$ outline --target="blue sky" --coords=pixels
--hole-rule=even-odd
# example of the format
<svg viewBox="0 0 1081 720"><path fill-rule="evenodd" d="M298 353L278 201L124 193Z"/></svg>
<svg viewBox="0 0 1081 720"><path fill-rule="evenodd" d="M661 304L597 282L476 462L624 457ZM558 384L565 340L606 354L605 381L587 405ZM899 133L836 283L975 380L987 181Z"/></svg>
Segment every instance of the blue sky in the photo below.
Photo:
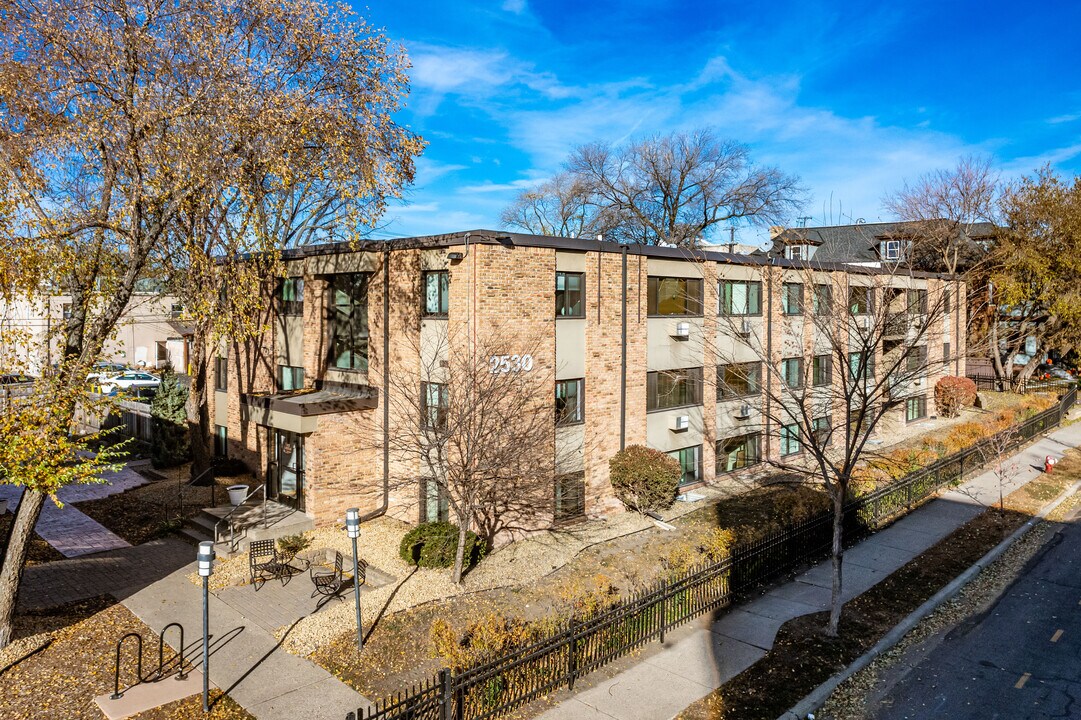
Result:
<svg viewBox="0 0 1081 720"><path fill-rule="evenodd" d="M356 8L410 54L412 91L399 118L429 141L406 201L391 207L377 236L391 237L499 227L498 215L519 190L553 175L574 146L594 140L611 141L708 125L750 147L753 159L799 175L811 194L804 212L812 223L888 220L880 204L883 194L929 170L953 166L962 154L988 154L1007 178L1026 173L1048 162L1063 173L1081 173L1081 4L1064 1L1016 3L997 2L830 3L822 2L683 2L494 0L490 2L417 0L379 3ZM761 232L742 228L739 237L748 242L762 238Z"/></svg>

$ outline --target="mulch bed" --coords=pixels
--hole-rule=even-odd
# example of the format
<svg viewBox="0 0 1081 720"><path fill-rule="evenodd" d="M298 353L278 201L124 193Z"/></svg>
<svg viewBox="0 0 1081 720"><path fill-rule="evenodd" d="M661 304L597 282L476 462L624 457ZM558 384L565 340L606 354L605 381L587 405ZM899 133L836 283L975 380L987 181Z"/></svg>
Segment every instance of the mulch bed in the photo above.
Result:
<svg viewBox="0 0 1081 720"><path fill-rule="evenodd" d="M905 617L1028 520L1030 515L1019 512L990 510L960 528L862 595L847 603L843 609L839 637L831 638L824 635L829 613L824 612L795 618L781 627L771 651L753 666L679 715L680 720L774 720L820 684L855 660Z"/></svg>

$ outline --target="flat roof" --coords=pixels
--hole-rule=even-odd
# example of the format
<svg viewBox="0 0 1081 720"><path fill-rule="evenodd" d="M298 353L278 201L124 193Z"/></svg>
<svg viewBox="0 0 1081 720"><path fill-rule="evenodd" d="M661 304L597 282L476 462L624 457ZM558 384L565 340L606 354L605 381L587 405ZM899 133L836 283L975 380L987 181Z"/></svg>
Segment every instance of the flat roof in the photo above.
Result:
<svg viewBox="0 0 1081 720"><path fill-rule="evenodd" d="M478 229L444 234L379 240L317 244L284 250L282 258L287 261L316 256L366 252L377 252L413 249L434 249L461 246L467 242L480 244L547 248L576 252L602 252L698 262L706 261L743 266L771 266L783 268L846 272L861 274L876 274L891 273L887 269L836 262L819 262L812 260L792 260L765 254L751 255L710 250L616 242L590 239L543 236L485 229ZM921 278L950 278L949 274L910 270L899 274Z"/></svg>

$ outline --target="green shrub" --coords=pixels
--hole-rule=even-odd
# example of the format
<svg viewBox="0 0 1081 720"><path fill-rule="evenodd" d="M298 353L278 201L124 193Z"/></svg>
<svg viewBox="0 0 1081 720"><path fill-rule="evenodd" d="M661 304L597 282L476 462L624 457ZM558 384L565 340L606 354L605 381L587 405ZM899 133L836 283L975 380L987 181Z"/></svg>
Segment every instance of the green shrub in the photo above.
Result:
<svg viewBox="0 0 1081 720"><path fill-rule="evenodd" d="M453 566L458 546L459 527L451 522L434 522L419 525L411 530L403 537L400 547L400 556L408 563L430 568L444 568ZM486 553L486 545L475 533L467 530L463 566L467 569L481 560Z"/></svg>
<svg viewBox="0 0 1081 720"><path fill-rule="evenodd" d="M188 396L188 391L179 381L178 375L167 365L161 373L161 383L150 405L152 427L151 444L151 453L152 463L155 468L165 468L174 467L187 461L190 457L190 437L187 421L186 403Z"/></svg>
<svg viewBox="0 0 1081 720"><path fill-rule="evenodd" d="M610 480L617 497L628 507L642 512L669 508L675 501L682 472L678 461L663 452L639 445L630 445L610 459Z"/></svg>
<svg viewBox="0 0 1081 720"><path fill-rule="evenodd" d="M936 408L939 415L946 417L958 417L962 408L974 405L977 397L977 389L975 383L969 378L950 376L946 376L936 382L934 390Z"/></svg>
<svg viewBox="0 0 1081 720"><path fill-rule="evenodd" d="M284 553L288 555L293 556L306 549L311 545L311 539L303 534L295 534L293 535L281 537L277 541L278 548Z"/></svg>

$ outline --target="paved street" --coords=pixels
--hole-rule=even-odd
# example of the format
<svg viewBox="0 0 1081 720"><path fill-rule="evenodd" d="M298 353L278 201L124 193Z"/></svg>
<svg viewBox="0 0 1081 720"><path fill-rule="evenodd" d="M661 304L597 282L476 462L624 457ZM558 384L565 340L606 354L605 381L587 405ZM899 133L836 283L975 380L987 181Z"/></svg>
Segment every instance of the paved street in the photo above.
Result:
<svg viewBox="0 0 1081 720"><path fill-rule="evenodd" d="M948 634L942 642L914 666L904 671L898 682L876 702L873 717L879 720L920 720L936 718L993 720L997 718L1077 718L1081 712L1076 702L1081 696L1081 524L1075 519L1065 525L989 612L969 620Z"/></svg>

